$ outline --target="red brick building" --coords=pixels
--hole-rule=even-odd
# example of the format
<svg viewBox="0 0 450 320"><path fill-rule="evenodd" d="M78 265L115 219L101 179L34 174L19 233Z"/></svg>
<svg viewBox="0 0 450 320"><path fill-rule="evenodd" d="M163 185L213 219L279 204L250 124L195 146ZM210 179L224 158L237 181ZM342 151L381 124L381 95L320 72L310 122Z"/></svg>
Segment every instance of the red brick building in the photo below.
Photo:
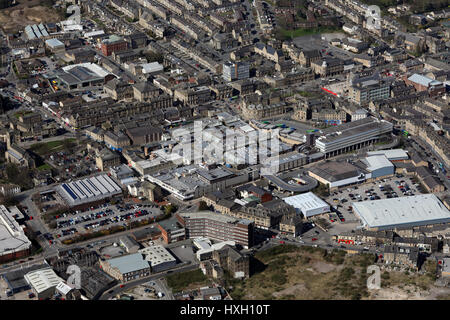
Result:
<svg viewBox="0 0 450 320"><path fill-rule="evenodd" d="M123 38L113 35L112 36L106 39L102 40L101 46L101 50L102 52L105 56L109 56L114 52L119 52L124 51L128 49L128 44Z"/></svg>

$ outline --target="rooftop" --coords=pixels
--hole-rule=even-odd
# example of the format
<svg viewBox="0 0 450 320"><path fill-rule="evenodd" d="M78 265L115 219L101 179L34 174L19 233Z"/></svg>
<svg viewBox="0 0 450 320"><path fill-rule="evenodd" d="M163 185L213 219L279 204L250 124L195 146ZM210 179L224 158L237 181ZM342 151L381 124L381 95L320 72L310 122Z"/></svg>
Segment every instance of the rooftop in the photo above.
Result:
<svg viewBox="0 0 450 320"><path fill-rule="evenodd" d="M130 254L107 260L111 267L118 269L121 274L129 273L132 272L144 269L149 268L149 264L143 257L141 253L136 253L134 254Z"/></svg>
<svg viewBox="0 0 450 320"><path fill-rule="evenodd" d="M359 202L353 202L352 206L355 212L360 218L364 226L371 228L391 228L403 225L408 225L415 226L450 222L450 212L434 194L423 194L414 196Z"/></svg>

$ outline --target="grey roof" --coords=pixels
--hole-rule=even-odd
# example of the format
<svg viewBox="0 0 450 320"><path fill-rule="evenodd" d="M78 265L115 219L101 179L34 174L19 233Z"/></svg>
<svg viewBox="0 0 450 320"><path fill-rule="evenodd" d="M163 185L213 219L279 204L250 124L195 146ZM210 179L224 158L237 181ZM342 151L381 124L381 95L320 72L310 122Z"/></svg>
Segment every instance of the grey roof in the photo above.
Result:
<svg viewBox="0 0 450 320"><path fill-rule="evenodd" d="M120 273L124 274L145 269L150 267L148 262L144 259L141 253L136 253L134 254L126 255L108 260L107 260L109 264L113 267L118 268Z"/></svg>

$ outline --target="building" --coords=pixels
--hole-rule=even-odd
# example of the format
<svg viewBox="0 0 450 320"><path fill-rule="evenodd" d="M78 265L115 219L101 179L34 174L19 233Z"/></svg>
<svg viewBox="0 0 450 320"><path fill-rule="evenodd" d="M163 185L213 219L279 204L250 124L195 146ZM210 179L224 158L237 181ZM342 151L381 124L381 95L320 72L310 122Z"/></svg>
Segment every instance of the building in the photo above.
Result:
<svg viewBox="0 0 450 320"><path fill-rule="evenodd" d="M127 129L126 130L127 135L129 136L131 140L133 145L143 145L154 142L158 142L161 140L163 131L159 128L158 127L146 126L141 126L143 127L138 127Z"/></svg>
<svg viewBox="0 0 450 320"><path fill-rule="evenodd" d="M108 168L120 165L121 160L120 155L110 150L105 148L98 152L95 159L96 161L96 165L101 171L105 171Z"/></svg>
<svg viewBox="0 0 450 320"><path fill-rule="evenodd" d="M367 178L375 179L380 178L391 176L394 174L394 165L388 160L386 156L382 155L373 155L375 156L370 156L363 159L360 161L365 165L365 169L370 172L370 175L366 175Z"/></svg>
<svg viewBox="0 0 450 320"><path fill-rule="evenodd" d="M11 197L21 192L21 187L17 185L13 184L1 184L0 187L0 193L5 197Z"/></svg>
<svg viewBox="0 0 450 320"><path fill-rule="evenodd" d="M227 62L223 64L222 74L223 78L227 81L232 81L245 79L249 78L249 63L247 62Z"/></svg>
<svg viewBox="0 0 450 320"><path fill-rule="evenodd" d="M405 161L409 159L408 152L402 149L393 149L389 150L385 150L373 151L367 152L367 156L369 156L384 155L390 162Z"/></svg>
<svg viewBox="0 0 450 320"><path fill-rule="evenodd" d="M311 168L308 173L310 176L323 184L327 186L332 190L339 187L347 185L360 183L366 180L367 171L348 162L342 161L340 162L328 162L320 164Z"/></svg>
<svg viewBox="0 0 450 320"><path fill-rule="evenodd" d="M172 268L176 266L176 258L172 256L172 255L167 249L160 245L153 246L147 247L138 251L144 256L145 260L149 263L152 273L156 273L164 271Z"/></svg>
<svg viewBox="0 0 450 320"><path fill-rule="evenodd" d="M161 231L161 235L165 243L169 244L174 242L181 241L186 239L186 233L184 225L180 223L176 217L174 217L167 220L163 220L159 222L158 221L157 228Z"/></svg>
<svg viewBox="0 0 450 320"><path fill-rule="evenodd" d="M51 298L54 295L56 287L59 283L63 281L62 279L57 276L53 269L49 268L44 268L46 269L41 269L29 272L30 273L25 274L24 279L30 286L34 292L38 299L42 300Z"/></svg>
<svg viewBox="0 0 450 320"><path fill-rule="evenodd" d="M303 230L303 221L301 217L296 215L297 216L283 216L283 217L279 224L280 231L294 236L295 237L301 235Z"/></svg>
<svg viewBox="0 0 450 320"><path fill-rule="evenodd" d="M136 253L140 248L140 246L138 242L133 238L129 236L123 236L119 238L119 242L121 246L125 249L127 253Z"/></svg>
<svg viewBox="0 0 450 320"><path fill-rule="evenodd" d="M349 87L349 91L348 95L351 100L360 105L365 105L374 100L386 99L390 97L390 81L380 80L366 80L368 81L363 81Z"/></svg>
<svg viewBox="0 0 450 320"><path fill-rule="evenodd" d="M151 268L148 261L144 259L142 253L134 253L106 260L100 260L99 262L102 270L117 280L124 282L135 280L144 277L149 276L151 272Z"/></svg>
<svg viewBox="0 0 450 320"><path fill-rule="evenodd" d="M62 52L65 50L65 46L64 43L59 40L55 38L53 38L45 41L45 45L53 52Z"/></svg>
<svg viewBox="0 0 450 320"><path fill-rule="evenodd" d="M241 219L205 211L199 211L201 212L189 213L178 213L176 216L178 220L186 229L186 238L203 237L207 237L219 241L234 241L246 248L253 246L253 236L254 222L249 220Z"/></svg>
<svg viewBox="0 0 450 320"><path fill-rule="evenodd" d="M297 195L285 198L282 200L295 208L297 212L302 214L306 218L317 215L330 212L330 207L327 203L311 192L306 193Z"/></svg>
<svg viewBox="0 0 450 320"><path fill-rule="evenodd" d="M1 263L20 258L24 258L30 254L32 245L30 240L28 239L19 223L14 219L15 212L12 208L8 209L4 205L0 205L0 263Z"/></svg>
<svg viewBox="0 0 450 320"><path fill-rule="evenodd" d="M54 85L58 85L64 87L68 89L74 89L92 86L98 86L103 85L107 82L116 77L111 74L98 65L93 63L86 62L78 64L69 65L57 70L52 74L49 75L49 80L51 80Z"/></svg>
<svg viewBox="0 0 450 320"><path fill-rule="evenodd" d="M386 264L393 264L405 266L412 268L417 271L419 263L419 248L413 247L404 247L396 245L391 246L385 246L383 254L383 262Z"/></svg>
<svg viewBox="0 0 450 320"><path fill-rule="evenodd" d="M71 207L99 202L100 203L106 199L122 193L121 189L106 173L101 175L95 176L88 178L77 180L59 185L56 189L58 193L66 202Z"/></svg>
<svg viewBox="0 0 450 320"><path fill-rule="evenodd" d="M108 38L102 40L101 45L101 50L104 56L110 56L113 52L117 52L124 51L128 49L128 42L124 39L115 35L113 35Z"/></svg>
<svg viewBox="0 0 450 320"><path fill-rule="evenodd" d="M388 230L402 227L403 228L447 223L450 222L450 212L434 194L423 194L414 196L377 200L371 201L353 202L352 207L354 213L361 221L364 228L372 230Z"/></svg>
<svg viewBox="0 0 450 320"><path fill-rule="evenodd" d="M404 79L405 83L408 85L412 85L418 91L427 91L430 96L435 96L446 92L446 87L444 83L440 81L432 79L422 75L418 74L414 74L409 77Z"/></svg>
<svg viewBox="0 0 450 320"><path fill-rule="evenodd" d="M320 75L321 77L325 77L338 75L344 72L344 61L340 59L336 58L330 58L326 57L328 58L322 58L318 60L314 61L311 62L311 67L314 73Z"/></svg>
<svg viewBox="0 0 450 320"><path fill-rule="evenodd" d="M348 123L343 124L335 127L325 129L320 132L315 134L317 137L315 141L315 145L319 150L321 152L325 154L325 157L336 155L367 146L379 140L383 135L390 134L393 129L392 123L372 117L368 117L363 119Z"/></svg>

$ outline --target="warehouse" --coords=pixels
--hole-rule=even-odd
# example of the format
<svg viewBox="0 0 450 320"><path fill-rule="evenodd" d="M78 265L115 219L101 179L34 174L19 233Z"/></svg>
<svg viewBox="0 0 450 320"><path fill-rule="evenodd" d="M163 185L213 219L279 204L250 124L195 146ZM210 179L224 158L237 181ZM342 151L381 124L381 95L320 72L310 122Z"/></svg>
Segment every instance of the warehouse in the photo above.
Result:
<svg viewBox="0 0 450 320"><path fill-rule="evenodd" d="M28 256L30 252L32 244L25 234L24 231L14 218L13 215L13 211L8 210L4 205L0 205L0 263Z"/></svg>
<svg viewBox="0 0 450 320"><path fill-rule="evenodd" d="M311 192L302 194L298 195L289 197L283 199L286 203L294 207L297 211L302 213L305 218L325 213L330 212L330 207L327 203Z"/></svg>
<svg viewBox="0 0 450 320"><path fill-rule="evenodd" d="M167 249L160 245L153 246L147 247L138 251L143 254L145 259L150 265L152 273L157 273L162 271L167 270L176 266L176 259L171 255Z"/></svg>
<svg viewBox="0 0 450 320"><path fill-rule="evenodd" d="M129 254L103 261L103 260L100 261L100 265L104 272L105 272L114 278L123 282L125 282L138 279L138 278L145 277L150 275L150 266L148 262L143 257L141 253L135 253L133 254Z"/></svg>
<svg viewBox="0 0 450 320"><path fill-rule="evenodd" d="M100 85L104 84L115 77L115 76L111 74L95 63L82 63L73 65L69 65L60 69L56 70L52 75L48 75L50 80L56 79L60 85L66 88L70 89L74 89L91 86Z"/></svg>
<svg viewBox="0 0 450 320"><path fill-rule="evenodd" d="M53 269L49 268L32 271L28 273L24 276L25 281L29 284L38 298L39 299L46 299L50 298L54 295L56 286L63 280L57 276Z"/></svg>
<svg viewBox="0 0 450 320"><path fill-rule="evenodd" d="M355 214L361 221L364 228L375 230L387 230L401 227L404 228L410 228L418 226L446 223L450 223L450 212L438 198L433 193L413 196L379 200L358 202L352 203L352 207Z"/></svg>
<svg viewBox="0 0 450 320"><path fill-rule="evenodd" d="M65 47L64 43L59 40L55 38L53 38L45 41L46 46L53 52L60 52L64 51Z"/></svg>
<svg viewBox="0 0 450 320"><path fill-rule="evenodd" d="M309 176L315 179L321 183L327 185L332 190L342 186L353 184L361 183L365 181L369 176L370 178L370 173L362 167L358 167L353 164L349 162L343 161L329 161L318 165L312 168L308 172Z"/></svg>
<svg viewBox="0 0 450 320"><path fill-rule="evenodd" d="M382 177L392 176L394 173L394 165L383 155L377 155L375 156L370 156L363 159L360 161L365 165L365 169L371 173L365 177L375 179Z"/></svg>
<svg viewBox="0 0 450 320"><path fill-rule="evenodd" d="M394 149L390 150L384 150L367 152L367 156L385 155L388 160L393 162L397 161L401 161L408 160L409 158L407 151L406 151L402 149Z"/></svg>
<svg viewBox="0 0 450 320"><path fill-rule="evenodd" d="M108 175L104 174L84 179L73 181L68 183L64 183L57 187L56 190L61 197L66 201L68 205L72 207L88 203L98 202L122 193L121 189Z"/></svg>

